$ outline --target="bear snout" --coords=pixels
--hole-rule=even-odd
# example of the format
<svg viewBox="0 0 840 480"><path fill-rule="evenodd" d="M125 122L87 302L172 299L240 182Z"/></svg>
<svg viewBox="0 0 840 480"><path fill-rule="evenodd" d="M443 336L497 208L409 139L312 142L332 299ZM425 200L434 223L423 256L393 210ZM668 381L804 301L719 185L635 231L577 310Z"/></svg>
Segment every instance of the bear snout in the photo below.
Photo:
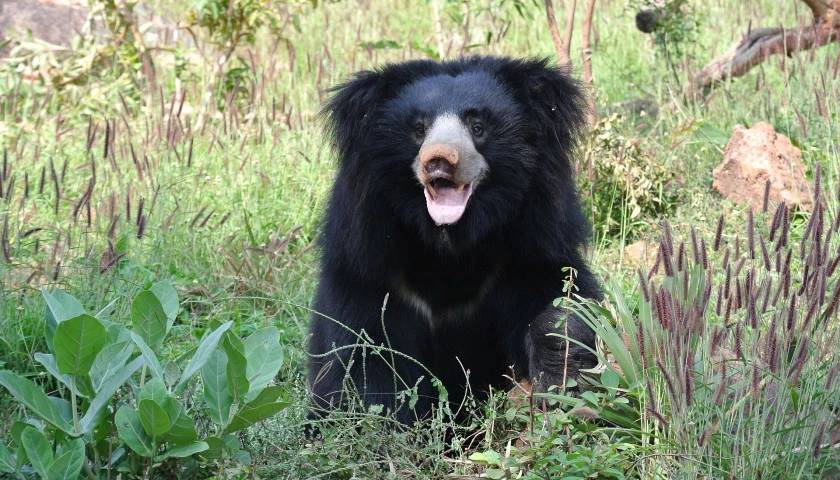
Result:
<svg viewBox="0 0 840 480"><path fill-rule="evenodd" d="M449 177L453 177L460 158L458 149L455 145L447 144L433 144L435 145L424 146L420 152L420 162L426 174L430 176L437 174L442 174Z"/></svg>

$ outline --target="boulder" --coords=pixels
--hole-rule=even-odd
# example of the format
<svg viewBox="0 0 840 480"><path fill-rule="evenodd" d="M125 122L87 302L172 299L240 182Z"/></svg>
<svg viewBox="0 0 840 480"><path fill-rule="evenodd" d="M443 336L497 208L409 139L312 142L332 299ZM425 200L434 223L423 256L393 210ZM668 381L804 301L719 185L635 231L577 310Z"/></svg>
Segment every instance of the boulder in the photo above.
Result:
<svg viewBox="0 0 840 480"><path fill-rule="evenodd" d="M31 31L34 38L40 39L56 45L68 46L77 31L81 30L87 17L87 10L86 3L82 0L0 0L0 43L7 39L25 35L27 31ZM0 52L0 56L4 56L4 52Z"/></svg>
<svg viewBox="0 0 840 480"><path fill-rule="evenodd" d="M31 31L33 38L62 47L69 47L74 37L83 32L91 32L101 41L108 31L99 19L91 25L88 18L89 12L87 0L0 0L0 46L5 40L23 38ZM163 46L171 44L178 28L177 24L158 15L150 8L143 4L137 4L133 11L147 47ZM10 47L0 50L0 58L5 57ZM178 43L187 45L192 42L186 42L182 35Z"/></svg>
<svg viewBox="0 0 840 480"><path fill-rule="evenodd" d="M805 176L805 171L800 150L792 144L787 137L779 133L768 123L760 122L750 128L736 125L725 149L723 162L713 170L713 187L726 198L747 205L757 211L762 209L766 182L770 182L769 197L770 205L783 202L809 211L813 205L811 188Z"/></svg>
<svg viewBox="0 0 840 480"><path fill-rule="evenodd" d="M658 244L646 241L647 240L640 240L628 245L624 249L624 256L633 267L647 269L652 268L656 260Z"/></svg>

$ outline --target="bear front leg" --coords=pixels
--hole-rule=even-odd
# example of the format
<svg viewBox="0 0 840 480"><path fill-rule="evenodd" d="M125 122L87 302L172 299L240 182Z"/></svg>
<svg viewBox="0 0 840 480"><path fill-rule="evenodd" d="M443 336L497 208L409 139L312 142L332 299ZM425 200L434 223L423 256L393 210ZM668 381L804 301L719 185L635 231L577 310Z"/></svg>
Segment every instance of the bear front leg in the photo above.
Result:
<svg viewBox="0 0 840 480"><path fill-rule="evenodd" d="M576 340L594 350L595 342L595 334L583 321L573 314L550 305L532 321L525 337L525 348L528 360L528 376L532 383L535 392L546 392L550 386L562 386L565 380L577 378L581 369L593 368L597 363L597 357L586 348L572 341L567 341L563 336L567 333L569 338ZM564 327L564 322L568 326L567 331Z"/></svg>

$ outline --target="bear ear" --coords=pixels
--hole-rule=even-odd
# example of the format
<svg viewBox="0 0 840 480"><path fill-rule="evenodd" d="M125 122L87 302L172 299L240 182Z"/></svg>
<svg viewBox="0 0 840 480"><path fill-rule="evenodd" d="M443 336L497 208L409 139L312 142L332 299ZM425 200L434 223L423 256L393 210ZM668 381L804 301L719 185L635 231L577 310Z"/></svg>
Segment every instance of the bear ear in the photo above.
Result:
<svg viewBox="0 0 840 480"><path fill-rule="evenodd" d="M541 60L515 60L501 66L497 73L519 101L528 106L527 112L543 138L566 151L570 150L585 123L586 113L586 104L582 86L569 75L569 68L550 66L547 58Z"/></svg>
<svg viewBox="0 0 840 480"><path fill-rule="evenodd" d="M360 72L348 81L331 89L332 96L321 112L327 117L327 126L337 144L342 157L347 157L352 151L353 145L363 140L369 129L371 117L378 108L397 95L407 85L423 77L437 73L441 67L434 62L423 60L417 60L402 63L388 65L377 70Z"/></svg>
<svg viewBox="0 0 840 480"><path fill-rule="evenodd" d="M368 115L379 105L382 100L385 81L380 72L370 71L364 71L358 73L350 80L331 89L332 97L324 107L321 113L327 117L327 128L335 141L342 155L346 154L355 140L360 139L368 123Z"/></svg>

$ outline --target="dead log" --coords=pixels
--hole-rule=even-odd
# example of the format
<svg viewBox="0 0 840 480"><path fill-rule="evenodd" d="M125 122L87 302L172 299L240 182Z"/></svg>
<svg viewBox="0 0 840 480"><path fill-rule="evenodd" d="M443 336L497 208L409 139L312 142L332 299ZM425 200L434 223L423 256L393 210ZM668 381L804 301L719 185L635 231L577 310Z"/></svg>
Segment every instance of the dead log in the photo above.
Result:
<svg viewBox="0 0 840 480"><path fill-rule="evenodd" d="M817 48L840 40L840 0L800 0L808 5L814 15L814 22L810 25L790 29L780 28L762 28L751 30L741 39L739 43L701 69L693 78L689 88L695 92L702 92L721 82L742 76L771 56L776 55L792 56L796 52Z"/></svg>

